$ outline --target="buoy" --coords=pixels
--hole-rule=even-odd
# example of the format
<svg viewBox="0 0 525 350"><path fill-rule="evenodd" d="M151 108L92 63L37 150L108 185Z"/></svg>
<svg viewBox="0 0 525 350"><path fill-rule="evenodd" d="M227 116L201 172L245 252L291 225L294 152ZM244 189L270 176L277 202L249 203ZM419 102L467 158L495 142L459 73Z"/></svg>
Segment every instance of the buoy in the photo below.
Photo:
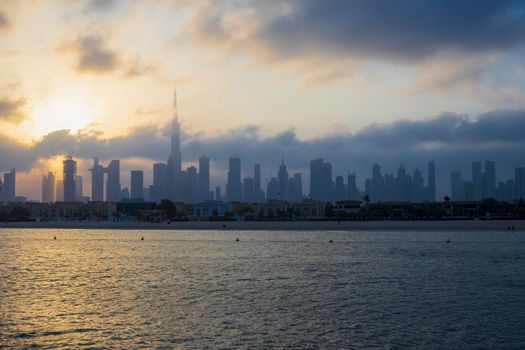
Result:
<svg viewBox="0 0 525 350"><path fill-rule="evenodd" d="M55 235L54 238L55 241L57 239Z"/></svg>
<svg viewBox="0 0 525 350"><path fill-rule="evenodd" d="M450 239L447 239L446 243L451 243Z"/></svg>
<svg viewBox="0 0 525 350"><path fill-rule="evenodd" d="M141 237L141 240L144 241L144 237Z"/></svg>
<svg viewBox="0 0 525 350"><path fill-rule="evenodd" d="M239 238L236 238L236 241L239 242Z"/></svg>
<svg viewBox="0 0 525 350"><path fill-rule="evenodd" d="M333 243L333 240L329 240L329 243Z"/></svg>

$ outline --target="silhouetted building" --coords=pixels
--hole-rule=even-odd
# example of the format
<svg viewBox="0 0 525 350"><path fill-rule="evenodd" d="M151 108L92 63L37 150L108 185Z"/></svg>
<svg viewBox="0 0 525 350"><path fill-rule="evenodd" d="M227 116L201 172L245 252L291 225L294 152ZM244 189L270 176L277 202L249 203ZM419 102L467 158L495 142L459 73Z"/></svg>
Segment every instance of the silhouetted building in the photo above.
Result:
<svg viewBox="0 0 525 350"><path fill-rule="evenodd" d="M267 186L267 189L266 194L267 200L277 200L278 198L279 184L277 178L274 177L273 176Z"/></svg>
<svg viewBox="0 0 525 350"><path fill-rule="evenodd" d="M430 161L429 163L428 161L428 184L425 192L426 192L425 200L427 201L434 202L436 201L436 174L435 163L434 161Z"/></svg>
<svg viewBox="0 0 525 350"><path fill-rule="evenodd" d="M163 199L168 199L167 184L167 163L155 163L153 166L153 184L150 188L150 200L154 202L159 202Z"/></svg>
<svg viewBox="0 0 525 350"><path fill-rule="evenodd" d="M278 193L278 199L284 201L288 201L288 185L289 177L288 173L287 168L284 163L284 157L281 164L279 168L278 175L279 188Z"/></svg>
<svg viewBox="0 0 525 350"><path fill-rule="evenodd" d="M99 159L94 157L94 166L88 171L91 171L91 179L92 179L91 183L92 187L91 190L92 194L90 200L100 202L104 200L104 176L105 170L99 163Z"/></svg>
<svg viewBox="0 0 525 350"><path fill-rule="evenodd" d="M198 186L199 200L200 201L210 200L210 159L206 156L201 156L199 160Z"/></svg>
<svg viewBox="0 0 525 350"><path fill-rule="evenodd" d="M477 161L479 162L476 162L472 163L472 173L473 195L473 200L477 200L478 201L482 199L483 182L482 179L482 171L481 162Z"/></svg>
<svg viewBox="0 0 525 350"><path fill-rule="evenodd" d="M265 198L265 195L263 189L262 191L261 182L261 171L260 164L255 164L254 167L254 190L255 202L263 202Z"/></svg>
<svg viewBox="0 0 525 350"><path fill-rule="evenodd" d="M345 199L346 199L346 194L344 180L343 176L336 176L335 181L335 201L341 201Z"/></svg>
<svg viewBox="0 0 525 350"><path fill-rule="evenodd" d="M347 179L348 177L348 182L347 186L348 192L348 199L353 200L360 200L360 196L359 191L356 184L356 174L354 173L352 174L348 174Z"/></svg>
<svg viewBox="0 0 525 350"><path fill-rule="evenodd" d="M55 175L54 173L50 172L48 174L43 176L42 181L42 200L41 198L42 203L51 203L56 201Z"/></svg>
<svg viewBox="0 0 525 350"><path fill-rule="evenodd" d="M462 194L462 184L461 173L458 171L452 171L450 180L451 182L451 196L452 200L457 201L461 201L465 200Z"/></svg>
<svg viewBox="0 0 525 350"><path fill-rule="evenodd" d="M303 198L302 177L300 173L295 173L293 177L289 179L288 190L288 198L289 202L293 203L297 203L302 202Z"/></svg>
<svg viewBox="0 0 525 350"><path fill-rule="evenodd" d="M255 195L254 180L255 179L246 177L243 181L243 201L246 202L254 202L255 200Z"/></svg>
<svg viewBox="0 0 525 350"><path fill-rule="evenodd" d="M76 178L76 171L77 161L73 160L71 156L67 156L69 157L63 161L63 174L64 202L72 202L76 201L76 184L75 186Z"/></svg>
<svg viewBox="0 0 525 350"><path fill-rule="evenodd" d="M228 180L226 187L226 194L228 202L235 201L241 201L242 199L241 169L241 159L237 157L233 157L229 159L229 163Z"/></svg>
<svg viewBox="0 0 525 350"><path fill-rule="evenodd" d="M485 161L485 172L483 178L483 183L482 198L495 198L496 194L496 174L495 163L492 161Z"/></svg>
<svg viewBox="0 0 525 350"><path fill-rule="evenodd" d="M523 167L518 167L520 168L515 168L515 180L514 178L515 186L515 199L524 199L525 201L525 168Z"/></svg>
<svg viewBox="0 0 525 350"><path fill-rule="evenodd" d="M81 201L83 197L83 178L81 175L77 175L75 178L75 193L76 201Z"/></svg>
<svg viewBox="0 0 525 350"><path fill-rule="evenodd" d="M120 160L112 160L108 166L106 170L107 175L106 192L106 201L111 202L119 202L122 198L121 194L120 171Z"/></svg>
<svg viewBox="0 0 525 350"><path fill-rule="evenodd" d="M2 188L2 190L0 193L0 201L7 202L13 202L16 196L16 169L12 169L9 173L4 173L4 180Z"/></svg>
<svg viewBox="0 0 525 350"><path fill-rule="evenodd" d="M183 184L181 167L182 169L182 155L180 145L180 126L178 116L177 96L175 88L173 105L174 111L171 128L171 149L167 164L167 190L168 198L174 201L180 201L182 196L182 190Z"/></svg>
<svg viewBox="0 0 525 350"><path fill-rule="evenodd" d="M133 199L144 199L144 174L142 170L133 170L131 171L130 192L130 198Z"/></svg>
<svg viewBox="0 0 525 350"><path fill-rule="evenodd" d="M424 197L424 180L422 175L420 171L416 168L413 172L412 181L412 193L411 200L416 203L419 203L423 201Z"/></svg>

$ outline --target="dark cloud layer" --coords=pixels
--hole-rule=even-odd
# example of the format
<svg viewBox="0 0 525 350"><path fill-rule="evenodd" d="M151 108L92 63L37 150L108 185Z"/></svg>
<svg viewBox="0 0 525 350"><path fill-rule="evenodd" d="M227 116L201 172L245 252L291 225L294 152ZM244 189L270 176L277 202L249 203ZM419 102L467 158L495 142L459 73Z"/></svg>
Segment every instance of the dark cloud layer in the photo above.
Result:
<svg viewBox="0 0 525 350"><path fill-rule="evenodd" d="M241 18L248 10L255 14L259 26L247 36L241 38L235 48L240 49L253 47L254 42L261 43L277 57L298 57L308 54L324 55L328 54L383 58L419 59L443 51L482 52L507 49L522 43L525 39L525 3L520 0L497 1L491 0L467 0L463 1L447 0L403 0L399 1L383 0L289 0L285 1L245 1L235 6L208 6L194 19L193 30L204 40L208 38L224 45L240 39L227 29L233 18Z"/></svg>
<svg viewBox="0 0 525 350"><path fill-rule="evenodd" d="M195 163L199 156L206 154L213 160L214 172L223 174L227 166L227 157L239 154L246 172L251 171L254 163L262 163L265 177L275 175L282 153L291 171L303 171L307 183L309 161L320 156L334 165L334 175L343 175L350 171L356 171L361 181L370 174L370 167L376 162L382 165L385 172L395 172L399 164L403 164L410 170L418 168L426 172L426 162L431 159L436 160L441 188L447 189L450 170L463 170L466 177L470 177L470 162L477 160L495 160L498 165L498 176L511 177L514 166L525 166L523 151L525 147L525 110L519 111L492 111L472 119L464 115L449 113L430 119L418 121L402 121L381 125L373 125L351 134L330 135L322 138L304 140L299 138L292 129L270 136L263 136L258 127L250 126L232 130L211 138L204 138L198 135L184 135L183 154L184 159ZM87 159L97 156L104 160L138 158L148 159L152 163L156 161L165 161L169 148L169 140L160 128L152 126L135 130L128 136L101 140L96 134L72 134L66 130L56 131L47 135L30 148L7 138L0 138L0 165L10 168L14 166L22 170L30 169L37 159L74 152L75 157Z"/></svg>
<svg viewBox="0 0 525 350"><path fill-rule="evenodd" d="M23 109L26 103L25 99L12 100L7 98L0 98L0 121L19 122L25 118L24 114Z"/></svg>

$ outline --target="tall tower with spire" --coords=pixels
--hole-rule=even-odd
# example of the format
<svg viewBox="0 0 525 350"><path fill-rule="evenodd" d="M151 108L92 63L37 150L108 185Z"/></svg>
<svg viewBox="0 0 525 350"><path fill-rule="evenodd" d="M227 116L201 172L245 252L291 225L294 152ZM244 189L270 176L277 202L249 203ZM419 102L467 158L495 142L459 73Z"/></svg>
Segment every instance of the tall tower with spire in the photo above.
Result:
<svg viewBox="0 0 525 350"><path fill-rule="evenodd" d="M176 87L175 86L173 105L174 110L173 113L171 129L171 146L170 153L167 164L167 182L168 198L172 200L180 200L181 187L181 177L182 155L180 145L180 125L178 116L177 95Z"/></svg>

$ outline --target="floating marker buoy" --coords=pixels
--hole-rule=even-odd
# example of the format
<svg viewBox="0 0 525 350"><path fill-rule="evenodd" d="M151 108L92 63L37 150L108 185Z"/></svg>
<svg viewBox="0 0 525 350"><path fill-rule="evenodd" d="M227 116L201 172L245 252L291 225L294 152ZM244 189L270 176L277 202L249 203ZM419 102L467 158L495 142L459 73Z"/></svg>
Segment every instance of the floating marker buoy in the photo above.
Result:
<svg viewBox="0 0 525 350"><path fill-rule="evenodd" d="M141 240L144 241L144 237L141 237Z"/></svg>
<svg viewBox="0 0 525 350"><path fill-rule="evenodd" d="M58 237L54 236L54 240L58 239L56 238Z"/></svg>
<svg viewBox="0 0 525 350"><path fill-rule="evenodd" d="M329 243L333 243L333 240L329 240Z"/></svg>
<svg viewBox="0 0 525 350"><path fill-rule="evenodd" d="M236 241L239 242L239 238L236 238Z"/></svg>

